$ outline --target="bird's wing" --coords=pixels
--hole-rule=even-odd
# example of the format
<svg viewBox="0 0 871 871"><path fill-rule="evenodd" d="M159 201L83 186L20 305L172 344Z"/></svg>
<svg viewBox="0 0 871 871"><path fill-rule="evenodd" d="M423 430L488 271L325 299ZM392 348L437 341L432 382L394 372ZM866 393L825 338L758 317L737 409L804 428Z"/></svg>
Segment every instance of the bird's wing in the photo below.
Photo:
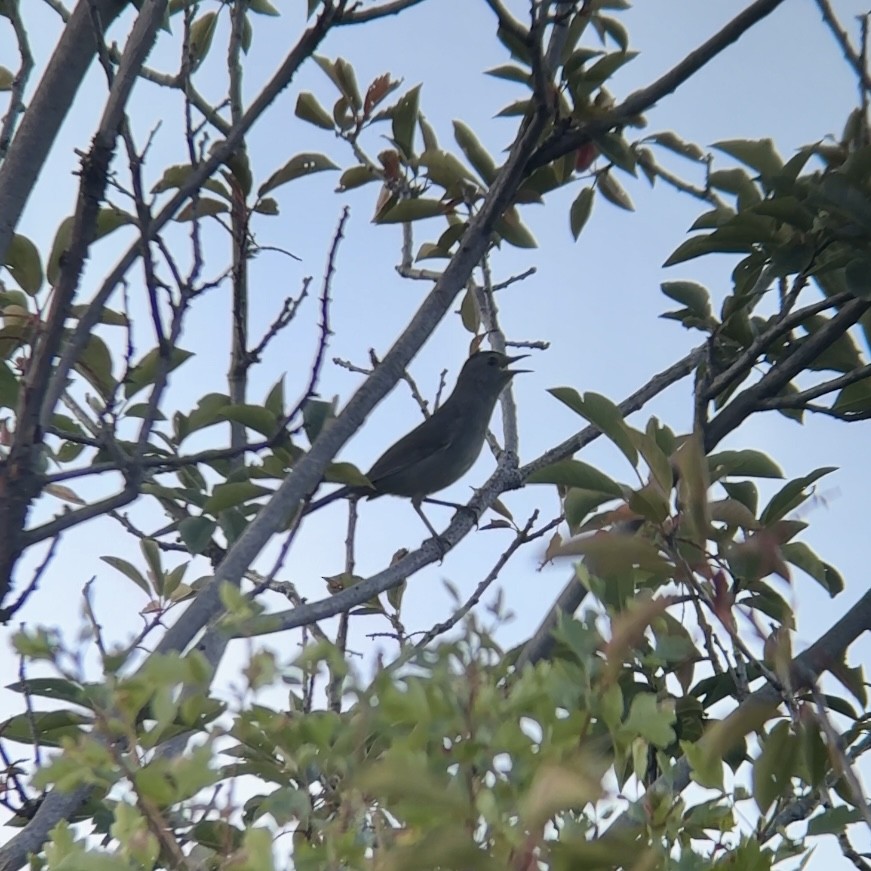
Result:
<svg viewBox="0 0 871 871"><path fill-rule="evenodd" d="M445 420L436 421L430 417L394 444L374 463L367 476L376 486L378 480L399 473L425 459L433 456L447 449L454 437L454 427L446 424Z"/></svg>

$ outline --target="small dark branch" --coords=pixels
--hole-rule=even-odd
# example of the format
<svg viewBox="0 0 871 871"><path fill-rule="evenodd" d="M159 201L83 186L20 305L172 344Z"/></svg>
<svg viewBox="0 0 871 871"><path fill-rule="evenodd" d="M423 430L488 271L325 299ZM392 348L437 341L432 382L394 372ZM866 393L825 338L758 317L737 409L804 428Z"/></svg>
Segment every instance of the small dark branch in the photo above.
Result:
<svg viewBox="0 0 871 871"><path fill-rule="evenodd" d="M804 409L810 401L865 379L871 377L871 364L867 364L837 378L822 383L806 390L786 396L778 396L760 401L759 408L764 410L775 409Z"/></svg>
<svg viewBox="0 0 871 871"><path fill-rule="evenodd" d="M306 401L315 394L322 369L325 354L329 338L333 334L330 325L330 293L332 281L335 274L338 251L350 213L349 207L345 206L340 217L332 242L327 262L320 298L320 308L319 341L308 384L302 396L293 409L286 415L285 423L295 419L302 409Z"/></svg>
<svg viewBox="0 0 871 871"><path fill-rule="evenodd" d="M544 34L547 23L546 18L546 12L549 4L532 2L530 6L531 22L528 38L528 42L531 52L531 67L534 90L534 97L540 108L551 114L554 107L554 97L551 86L552 74L547 68L544 46Z"/></svg>
<svg viewBox="0 0 871 871"><path fill-rule="evenodd" d="M600 119L585 123L577 128L559 132L550 137L537 151L527 164L527 172L547 164L589 142L597 136L648 110L661 99L674 91L711 60L737 40L756 23L776 9L785 0L756 0L711 38L689 54L659 79L647 87L633 93L619 105ZM498 0L488 0L488 4L492 6Z"/></svg>
<svg viewBox="0 0 871 871"><path fill-rule="evenodd" d="M853 766L843 750L843 741L828 716L825 698L817 685L813 684L810 689L814 699L815 707L812 711L815 720L826 738L828 754L835 770L844 780L849 790L853 805L859 812L867 827L871 829L871 813L861 783Z"/></svg>
<svg viewBox="0 0 871 871"><path fill-rule="evenodd" d="M859 80L864 91L871 90L871 79L860 55L853 47L847 34L838 21L828 0L815 0L824 20L841 48L845 58L853 69Z"/></svg>
<svg viewBox="0 0 871 871"><path fill-rule="evenodd" d="M188 554L190 550L184 545L179 543L159 541L152 536L137 528L130 520L128 516L116 511L107 512L111 518L115 520L128 532L135 537L141 540L149 540L154 541L157 546L161 551L168 552L179 552Z"/></svg>
<svg viewBox="0 0 871 871"><path fill-rule="evenodd" d="M512 542L500 556L488 574L477 586L469 598L446 620L435 625L416 641L414 647L419 650L423 649L437 637L449 631L461 621L480 601L484 593L498 578L502 570L520 547L545 535L561 523L563 518L556 518L534 532L533 528L538 519L539 512L537 508L527 521L523 528L518 530Z"/></svg>
<svg viewBox="0 0 871 871"><path fill-rule="evenodd" d="M253 599L260 595L268 586L274 582L277 575L283 566L291 546L297 534L300 527L300 522L303 516L303 512L298 512L294 519L293 523L287 534L274 563L272 568L269 572L253 589L248 596Z"/></svg>
<svg viewBox="0 0 871 871"><path fill-rule="evenodd" d="M358 516L356 500L352 500L349 504L348 520L345 543L345 554L344 577L349 578L353 577L355 568L355 557L354 548ZM344 680L343 675L331 675L328 691L329 708L337 713L341 711ZM347 653L347 646L350 616L350 608L340 614L335 639L335 646L344 658Z"/></svg>
<svg viewBox="0 0 871 871"><path fill-rule="evenodd" d="M268 345L294 318L300 306L307 296L312 279L310 276L303 279L303 286L300 293L297 297L285 297L281 310L270 326L258 345L248 352L248 357L251 362L258 362Z"/></svg>
<svg viewBox="0 0 871 871"><path fill-rule="evenodd" d="M23 113L25 109L23 97L26 86L34 65L26 29L22 20L18 3L6 3L4 13L11 23L14 31L21 61L18 71L14 79L10 90L8 111L4 117L0 131L0 162L6 155L19 118Z"/></svg>
<svg viewBox="0 0 871 871"><path fill-rule="evenodd" d="M859 94L861 109L861 122L859 126L859 141L856 147L866 147L869 143L868 115L869 99L869 91L860 80ZM861 57L862 69L867 72L868 68L869 13L860 16L861 28Z"/></svg>
<svg viewBox="0 0 871 871"><path fill-rule="evenodd" d="M98 449L104 447L104 442L102 439L76 433L69 432L55 426L47 426L44 431L46 435L55 436L65 441Z"/></svg>
<svg viewBox="0 0 871 871"><path fill-rule="evenodd" d="M851 328L871 307L871 303L861 299L854 299L847 303L830 319L826 325L811 335L790 355L763 375L757 383L741 392L715 417L710 421L705 434L705 452L709 451L757 409L760 401L777 396L792 379L802 372L827 348Z"/></svg>
<svg viewBox="0 0 871 871"><path fill-rule="evenodd" d="M36 726L35 715L33 707L33 700L28 683L25 669L26 661L25 656L20 656L19 661L18 674L19 682L26 688L22 695L25 703L25 715L28 722L32 745L34 750L33 761L35 765L41 767L42 763L40 733Z"/></svg>
<svg viewBox="0 0 871 871"><path fill-rule="evenodd" d="M162 22L161 4L154 4L141 13L135 21L118 74L112 84L103 114L90 151L82 159L81 176L68 249L64 254L60 277L53 291L49 312L27 367L17 413L18 424L6 464L0 473L8 493L17 493L15 498L6 500L0 518L0 599L4 595L13 566L30 535L22 533L30 503L36 494L35 453L44 436L39 426L44 408L46 424L64 387L66 376L89 336L76 351L65 373L59 374L55 365L56 358L65 341L66 323L89 248L95 236L99 207L105 195L110 163L114 153L116 136L138 71ZM97 33L95 37L99 45L103 34ZM57 534L51 531L42 538Z"/></svg>
<svg viewBox="0 0 871 871"><path fill-rule="evenodd" d="M36 569L31 580L12 605L0 609L0 624L6 625L38 587L45 572L55 553L60 540L60 534L53 537L46 555Z"/></svg>
<svg viewBox="0 0 871 871"><path fill-rule="evenodd" d="M822 406L812 403L807 403L800 406L801 410L813 414L817 414L848 422L861 421L871 418L871 410L859 411L839 410L826 406ZM780 405L778 402L778 396L759 404L760 409L768 409L789 408L789 405Z"/></svg>
<svg viewBox="0 0 871 871"><path fill-rule="evenodd" d="M689 195L702 201L708 202L717 208L723 206L723 201L708 184L700 186L691 184L663 167L655 161L648 159L647 155L639 153L635 155L639 164L678 191Z"/></svg>
<svg viewBox="0 0 871 871"><path fill-rule="evenodd" d="M843 854L859 871L871 871L871 866L861 854L857 852L852 845L846 832L837 833L837 840Z"/></svg>
<svg viewBox="0 0 871 871"><path fill-rule="evenodd" d="M364 23L399 13L418 4L424 0L392 0L368 9L362 9L362 2L354 3L346 12L342 13L337 21L337 25L350 25Z"/></svg>
<svg viewBox="0 0 871 871"><path fill-rule="evenodd" d="M105 663L107 658L107 652L103 638L102 626L97 619L93 606L92 597L92 591L95 578L93 576L84 586L83 593L84 611L91 628L96 646L103 662Z"/></svg>
<svg viewBox="0 0 871 871"><path fill-rule="evenodd" d="M429 403L422 394L414 378L407 369L403 371L400 379L408 385L413 399L418 406L425 419L430 416ZM371 347L368 351L371 365L371 369L365 369L335 358L334 362L343 367L361 374L369 375L380 363L379 357ZM435 407L438 408L438 397L436 397L435 403ZM447 374L443 370L442 377Z"/></svg>
<svg viewBox="0 0 871 871"><path fill-rule="evenodd" d="M68 512L51 521L34 528L24 531L21 537L23 547L29 547L48 538L54 537L69 528L128 504L134 500L139 494L139 490L135 483L128 483L122 491L110 497L77 510Z"/></svg>
<svg viewBox="0 0 871 871"><path fill-rule="evenodd" d="M496 292L507 288L516 283L521 282L537 273L537 267L530 267L530 268L521 273L510 277L504 281L493 284L491 288L491 292Z"/></svg>
<svg viewBox="0 0 871 871"><path fill-rule="evenodd" d="M249 292L249 249L250 213L244 191L231 175L230 186L232 201L231 209L232 267L232 345L229 378L229 394L232 405L245 404L248 386L249 370L255 359L248 351L248 333L250 325ZM240 4L232 4L230 8L231 29L228 50L227 64L229 75L229 103L233 125L238 125L243 115L241 50L243 26L247 10ZM245 424L230 420L230 447L238 447L246 442ZM245 154L244 139L236 154Z"/></svg>
<svg viewBox="0 0 871 871"><path fill-rule="evenodd" d="M800 325L814 315L831 308L835 308L853 299L851 294L845 292L818 301L779 318L749 345L735 362L706 385L703 397L704 401L711 401L747 374L758 361L759 356L775 341Z"/></svg>
<svg viewBox="0 0 871 871"><path fill-rule="evenodd" d="M514 667L519 672L525 665L534 665L539 662L548 659L554 648L555 644L553 633L562 615L570 616L578 609L584 600L588 591L580 582L573 571L569 580L531 638L524 645Z"/></svg>
<svg viewBox="0 0 871 871"><path fill-rule="evenodd" d="M489 258L486 254L482 259L481 265L483 276L483 283L480 287L473 284L472 287L483 326L494 349L504 353L506 349L506 341L499 322L499 309L493 292ZM504 449L516 454L518 450L519 438L517 423L517 411L512 388L510 384L502 393L499 400L502 413ZM493 438L488 438L489 445L497 455L500 448Z"/></svg>
<svg viewBox="0 0 871 871"><path fill-rule="evenodd" d="M0 804L12 813L26 820L31 819L38 803L29 797L21 776L24 772L18 761L11 760L4 746L0 743L0 759L4 765L1 774L4 784L4 788ZM18 807L14 806L5 796L13 791L18 797Z"/></svg>
<svg viewBox="0 0 871 871"><path fill-rule="evenodd" d="M338 17L339 10L331 6L324 9L315 22L288 53L281 66L252 102L238 125L234 125L224 141L216 145L205 160L198 164L194 161L195 169L154 218L149 229L152 239L175 216L180 208L200 189L202 185L238 147L253 124L259 119L303 63L316 49ZM88 308L65 343L63 354L56 364L53 383L42 404L41 417L45 423L49 420L69 373L98 321L100 312L113 291L138 257L141 242L137 241L121 258L116 266L104 280ZM132 87L135 77L123 62L117 78L122 79L128 76ZM144 17L140 15L136 25Z"/></svg>

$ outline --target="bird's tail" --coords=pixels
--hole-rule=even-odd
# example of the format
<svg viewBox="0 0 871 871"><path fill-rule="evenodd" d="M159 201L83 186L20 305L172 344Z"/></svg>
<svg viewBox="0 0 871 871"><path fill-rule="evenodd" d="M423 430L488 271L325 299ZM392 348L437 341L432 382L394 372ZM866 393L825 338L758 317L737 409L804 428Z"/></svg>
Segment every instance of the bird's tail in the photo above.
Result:
<svg viewBox="0 0 871 871"><path fill-rule="evenodd" d="M344 486L310 503L305 510L303 514L308 514L318 510L334 501L351 496L356 495L360 492L358 488L348 486Z"/></svg>

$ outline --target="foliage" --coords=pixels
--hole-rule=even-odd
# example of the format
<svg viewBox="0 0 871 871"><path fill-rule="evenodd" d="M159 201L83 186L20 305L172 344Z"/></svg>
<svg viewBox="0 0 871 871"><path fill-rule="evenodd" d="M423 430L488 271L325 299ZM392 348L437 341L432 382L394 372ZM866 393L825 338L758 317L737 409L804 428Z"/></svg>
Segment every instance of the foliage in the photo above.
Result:
<svg viewBox="0 0 871 871"><path fill-rule="evenodd" d="M5 751L5 791L21 832L0 848L0 866L135 868L755 868L810 854L811 837L837 833L843 854L852 856L846 825L871 821L853 766L864 752L868 701L861 669L848 666L849 645L871 624L871 597L865 596L803 653L793 656L794 609L784 592L797 568L834 597L845 588L841 574L801 538L808 524L795 516L834 467L813 468L761 495L759 482L783 479L777 460L754 448L725 449L721 442L757 413L777 411L799 423L816 413L855 423L871 417L870 368L859 345L871 326L871 149L863 105L852 114L840 139L810 144L785 161L770 139L719 141L715 157L673 131L646 132L654 106L779 3L759 0L658 81L618 101L613 78L635 58L618 1L530 4L529 26L490 0L506 62L486 72L514 87L513 100L496 114L515 125L503 163L465 120L437 132L424 115L425 90L388 71L363 82L350 59L328 55L321 43L336 28L367 28L415 3L308 2L308 22L274 76L246 104L241 85L249 54L271 20L291 15L262 0L128 4L122 0L83 0L70 15L34 94L26 37L32 6L2 5L23 57L18 74L0 70L11 103L0 133L0 249L6 283L0 292L1 614L8 623L57 582L63 549L93 518L112 519L125 533L100 556L107 571L147 596L143 628L131 639L104 627L85 583L78 638L27 620L13 639L21 670L11 686L23 705L0 726L3 745L34 747L32 760ZM660 183L699 200L703 212L667 264L723 253L737 261L723 302L694 280L663 282L669 318L703 339L701 345L623 402L562 385L550 394L579 418L574 436L520 467L510 401L497 471L442 534L365 579L356 572L353 505L343 572L325 578L329 596L311 603L280 577L319 484L367 485L361 470L333 458L402 374L425 413L429 404L404 369L456 301L471 348L507 345L495 296L528 276L493 281L493 266L508 248L535 248L528 212L571 188L566 225L578 239L600 200L631 213L638 185ZM257 367L314 298L311 277L282 301L257 340L249 307L251 272L282 209L305 209L301 180L335 183L340 194L370 185L373 223L402 226L401 276L435 284L386 355L345 367L366 375L365 385L345 404L320 396L346 209L332 237L309 331L316 351L310 370L256 380ZM57 97L65 87L73 100L93 52L106 75L110 97L81 168L75 213L59 216L50 243L19 233L21 181L33 188L63 118ZM404 626L403 595L415 573L452 552L488 507L513 538L473 595L419 639ZM576 559L570 581L539 631L511 651L496 640L507 610L497 603L485 628L478 601L518 550L547 537L545 560ZM344 159L302 149L268 167L250 159L248 138L303 64L316 67L323 86L293 93L298 128L343 148ZM168 388L206 348L191 349L192 319L226 297L232 337L226 387L210 383L186 406ZM133 82L184 100L183 159L152 171L134 131ZM300 629L300 652L288 662L256 645L230 694L215 680L229 642ZM650 415L638 426L626 421L667 387L692 375L690 428L682 432ZM376 616L395 644L391 660L354 669L348 630L360 615ZM520 487L560 499L555 517L518 522L499 496ZM625 480L574 456L597 437L610 442L625 464ZM178 52L178 73L146 67L140 48L155 43ZM125 13L137 24L124 49L102 32ZM109 249L119 260L93 284L84 264ZM281 555L265 573L255 560L275 536ZM226 101L206 101L218 70L228 78ZM292 608L276 611L266 592L283 595ZM813 815L805 836L785 827ZM676 158L690 168L691 181L670 168ZM823 692L824 671L845 689Z"/></svg>

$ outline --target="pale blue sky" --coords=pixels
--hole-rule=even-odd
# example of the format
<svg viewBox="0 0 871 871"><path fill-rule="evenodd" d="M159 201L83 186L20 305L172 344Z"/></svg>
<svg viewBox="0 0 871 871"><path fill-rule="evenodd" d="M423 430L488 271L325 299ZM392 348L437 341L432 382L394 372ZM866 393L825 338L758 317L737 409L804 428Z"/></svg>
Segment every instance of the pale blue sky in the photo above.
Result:
<svg viewBox="0 0 871 871"><path fill-rule="evenodd" d="M658 291L660 281L687 278L706 284L718 303L727 292L733 257L706 258L663 271L661 265L705 206L665 187L621 178L637 207L631 215L600 200L578 243L568 231L568 208L582 181L522 211L539 242L538 250L504 249L492 259L497 281L535 265L536 276L500 294L503 327L510 340L549 340L551 348L528 361L535 372L516 380L522 461L530 460L577 429L581 421L545 392L561 384L601 392L618 401L700 341L675 322L657 318L673 305ZM791 0L647 115L650 132L671 129L704 147L720 139L771 136L785 157L799 146L840 130L857 97L854 81L811 0ZM339 175L320 174L279 189L281 215L257 226L260 242L288 248L301 262L265 253L252 266L253 336L271 321L285 295L297 291L305 274L319 281L341 206L350 204L351 216L333 287L333 337L329 353L364 364L368 347L384 353L429 288L397 277L400 230L371 224L376 186L338 195L331 192ZM495 156L508 144L515 122L491 117L519 95L515 86L480 73L507 60L484 4L460 0L432 1L366 29L352 27L328 38L319 53L352 61L362 86L384 71L422 87L421 106L446 148L453 148L451 120L469 123ZM867 426L811 418L803 428L774 413L752 419L724 445L768 450L791 478L827 464L841 469L822 483L824 498L802 515L812 525L803 538L844 574L848 590L833 602L813 581L797 574L790 595L798 605L797 650L814 639L866 589L866 560L855 541L871 480L866 459ZM98 604L114 631L139 626L133 612L143 604L139 593L97 559L106 552L138 560L115 524L102 520L67 538L65 552L21 618L76 625L82 583L95 574ZM611 87L618 99L658 76L742 8L744 3L688 0L642 0L622 17L640 57L622 69ZM73 111L19 229L46 249L60 220L72 211L76 188L74 148L86 149L106 89L102 74L96 67L89 75L87 94ZM257 184L296 152L323 151L343 167L354 162L349 150L329 133L296 120L292 111L300 90L312 90L329 107L334 93L322 72L310 63L278 99L248 142ZM510 540L508 532L472 534L447 560L412 579L402 617L408 630L426 629L452 610L440 579L447 578L467 595ZM197 309L182 345L198 353L173 379L173 398L186 409L205 391L224 391L229 323L225 288ZM506 603L518 618L498 634L507 646L527 637L566 580L568 565L537 572L540 547L522 552L501 575ZM344 510L338 506L308 519L285 574L311 600L326 594L321 577L342 570ZM419 520L402 500L384 499L361 507L359 575L383 569L398 546L416 547L423 536ZM304 384L314 349L315 307L312 300L252 378L251 401L258 401L284 371L290 399ZM142 83L133 102L134 132L139 142L161 121L147 164L152 183L163 166L185 159L177 137L181 103L167 92ZM363 468L417 420L414 404L400 385L341 455ZM246 65L245 93L255 94L299 32L302 3L283 3L290 9L281 19L255 18L254 45ZM414 362L413 372L425 394L431 397L443 367L452 385L470 339L456 317L448 317ZM688 384L680 384L632 420L640 425L653 413L678 431L687 428L691 411ZM547 518L558 508L554 493L535 487L504 498L521 523L538 504ZM122 234L96 246L82 291L86 298L116 255ZM581 457L619 479L633 480L618 452L598 442ZM40 7L30 31L39 57L51 49L58 29L51 13ZM347 400L360 378L329 366L321 394ZM472 473L444 495L462 499L491 472L494 460L484 455ZM364 634L389 628L382 621L354 620L356 650L372 650ZM852 0L833 3L848 29L865 6ZM149 62L161 69L174 70L176 49L157 48ZM415 246L441 232L434 220L415 230ZM662 154L667 165L700 179L696 166ZM224 263L221 234L210 233L218 270ZM851 652L852 664L868 657L869 646L863 639ZM217 72L223 60L219 31L213 62ZM10 58L9 30L2 29L0 48ZM383 147L372 137L365 144L374 155ZM433 509L437 526L450 519ZM143 330L139 350L152 346Z"/></svg>

